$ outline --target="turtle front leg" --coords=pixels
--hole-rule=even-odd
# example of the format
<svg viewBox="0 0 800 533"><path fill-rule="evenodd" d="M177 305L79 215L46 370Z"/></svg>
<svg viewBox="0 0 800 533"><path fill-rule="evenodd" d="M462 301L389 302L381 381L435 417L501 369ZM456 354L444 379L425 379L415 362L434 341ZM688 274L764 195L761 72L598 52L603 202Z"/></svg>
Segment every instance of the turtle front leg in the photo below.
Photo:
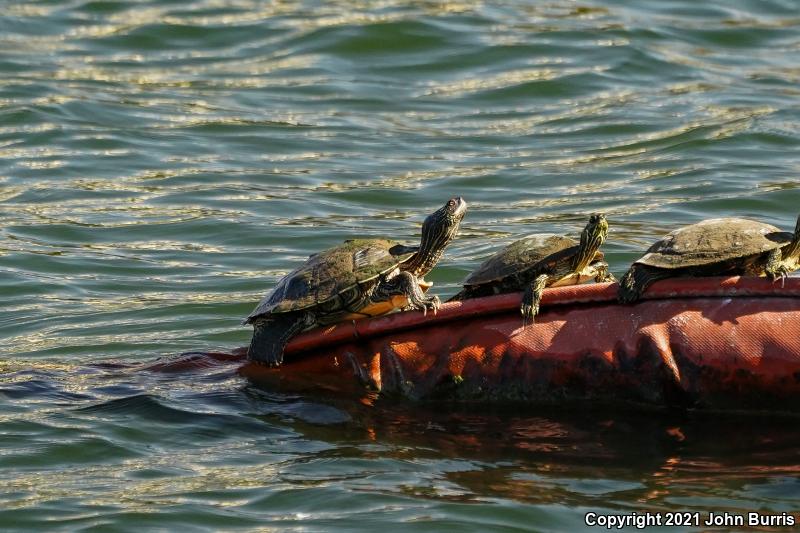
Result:
<svg viewBox="0 0 800 533"><path fill-rule="evenodd" d="M534 317L538 314L543 291L551 277L547 274L541 274L534 279L534 281L527 285L523 297L520 309L523 319L524 326L529 322L534 323Z"/></svg>
<svg viewBox="0 0 800 533"><path fill-rule="evenodd" d="M773 281L775 281L780 278L782 282L792 271L783 260L781 248L776 248L769 253L766 262L765 272L767 277Z"/></svg>
<svg viewBox="0 0 800 533"><path fill-rule="evenodd" d="M372 297L373 301L382 301L393 296L401 295L407 298L408 304L403 310L421 310L425 315L428 310L432 310L435 314L440 305L440 299L436 296L426 296L420 287L419 279L408 271L401 271L390 279L382 281L374 291Z"/></svg>

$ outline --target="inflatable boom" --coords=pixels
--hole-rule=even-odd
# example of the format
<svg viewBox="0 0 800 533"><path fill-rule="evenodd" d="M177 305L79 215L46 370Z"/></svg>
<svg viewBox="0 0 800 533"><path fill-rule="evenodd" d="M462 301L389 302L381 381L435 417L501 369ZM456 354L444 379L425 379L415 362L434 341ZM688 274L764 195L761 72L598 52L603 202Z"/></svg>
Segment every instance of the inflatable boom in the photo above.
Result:
<svg viewBox="0 0 800 533"><path fill-rule="evenodd" d="M287 346L285 366L275 370L248 363L240 371L250 378L296 388L403 396L414 400L517 401L549 405L622 402L718 409L766 409L800 412L800 278L791 278L773 283L763 278L718 278L672 279L655 283L635 305L618 305L615 300L617 284L596 284L546 289L541 312L533 325L524 326L519 311L521 293L444 304L436 315L409 312L339 324L299 335Z"/></svg>

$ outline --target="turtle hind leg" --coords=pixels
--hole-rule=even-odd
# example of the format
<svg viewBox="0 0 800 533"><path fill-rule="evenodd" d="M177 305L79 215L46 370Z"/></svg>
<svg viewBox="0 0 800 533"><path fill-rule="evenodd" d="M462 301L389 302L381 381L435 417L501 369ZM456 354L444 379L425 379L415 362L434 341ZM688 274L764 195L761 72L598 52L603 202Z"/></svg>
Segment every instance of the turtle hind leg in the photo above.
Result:
<svg viewBox="0 0 800 533"><path fill-rule="evenodd" d="M612 283L618 281L616 277L611 273L611 272L607 271L603 274L598 276L595 280L596 282L601 283Z"/></svg>
<svg viewBox="0 0 800 533"><path fill-rule="evenodd" d="M303 329L306 323L304 314L299 313L281 313L258 319L253 322L254 331L247 354L247 359L274 367L280 366L283 361L283 351L289 340Z"/></svg>
<svg viewBox="0 0 800 533"><path fill-rule="evenodd" d="M633 303L640 299L646 288L655 281L672 277L669 271L649 267L644 265L634 264L630 268L620 281L617 297L620 303Z"/></svg>
<svg viewBox="0 0 800 533"><path fill-rule="evenodd" d="M613 282L617 281L616 277L610 272L607 265L603 264L604 265L597 265L596 268L597 273L594 279L594 281L598 283L609 282Z"/></svg>
<svg viewBox="0 0 800 533"><path fill-rule="evenodd" d="M393 277L380 283L376 288L371 297L372 301L382 301L396 295L402 295L407 298L408 304L403 310L420 310L426 313L428 309L436 312L440 305L440 299L436 296L426 296L420 288L418 278L409 272L402 271Z"/></svg>
<svg viewBox="0 0 800 533"><path fill-rule="evenodd" d="M526 287L520 307L520 311L523 317L523 325L534 322L534 317L538 314L543 291L550 279L549 274L541 274L530 283Z"/></svg>

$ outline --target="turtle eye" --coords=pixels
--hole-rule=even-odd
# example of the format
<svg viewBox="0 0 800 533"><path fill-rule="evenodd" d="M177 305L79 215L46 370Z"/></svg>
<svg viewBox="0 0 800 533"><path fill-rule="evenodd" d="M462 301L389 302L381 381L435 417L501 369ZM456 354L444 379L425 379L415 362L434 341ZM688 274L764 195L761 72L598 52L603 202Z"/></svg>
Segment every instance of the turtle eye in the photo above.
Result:
<svg viewBox="0 0 800 533"><path fill-rule="evenodd" d="M455 201L452 199L448 201L448 206L451 207L455 205Z"/></svg>

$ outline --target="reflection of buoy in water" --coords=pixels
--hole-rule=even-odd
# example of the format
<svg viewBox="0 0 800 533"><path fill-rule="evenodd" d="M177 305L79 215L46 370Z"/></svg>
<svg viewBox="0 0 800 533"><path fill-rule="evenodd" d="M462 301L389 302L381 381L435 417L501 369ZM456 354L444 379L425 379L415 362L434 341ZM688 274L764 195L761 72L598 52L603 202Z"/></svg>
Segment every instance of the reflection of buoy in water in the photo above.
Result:
<svg viewBox="0 0 800 533"><path fill-rule="evenodd" d="M788 278L783 285L760 278L730 278L669 279L654 284L639 303L625 306L615 303L616 284L598 284L555 288L545 291L541 313L535 324L523 327L519 312L519 293L444 304L435 316L412 312L339 324L299 335L288 345L286 366L276 371L248 363L241 372L254 380L278 380L285 385L302 384L302 388L361 391L367 389L419 399L449 399L469 401L523 401L544 404L629 401L657 405L671 404L726 409L755 408L798 410L800 395L800 278Z"/></svg>

